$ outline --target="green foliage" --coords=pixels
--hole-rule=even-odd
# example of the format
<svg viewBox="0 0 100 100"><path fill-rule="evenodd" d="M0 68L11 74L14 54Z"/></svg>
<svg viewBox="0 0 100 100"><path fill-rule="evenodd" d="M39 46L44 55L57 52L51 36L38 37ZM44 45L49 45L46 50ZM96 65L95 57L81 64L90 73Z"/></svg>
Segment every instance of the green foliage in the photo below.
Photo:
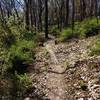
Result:
<svg viewBox="0 0 100 100"><path fill-rule="evenodd" d="M24 23L19 21L15 23L14 18L12 16L8 19L7 24L8 29L9 27L10 33L11 33L15 35L18 40L23 32L24 33L26 31L24 27Z"/></svg>
<svg viewBox="0 0 100 100"><path fill-rule="evenodd" d="M37 33L33 31L34 32L28 31L27 31L23 33L21 37L21 38L26 40L29 41L35 40L34 41L38 38L38 34Z"/></svg>
<svg viewBox="0 0 100 100"><path fill-rule="evenodd" d="M60 32L60 31L57 26L57 25L53 26L52 27L50 30L50 33L54 35L54 36L58 36Z"/></svg>
<svg viewBox="0 0 100 100"><path fill-rule="evenodd" d="M28 75L24 74L27 72L26 68L28 67L30 63L33 63L34 59L34 54L33 49L35 48L36 44L37 35L34 31L32 32L28 32L24 29L24 25L23 22L17 21L19 22L15 22L13 18L14 17L10 17L5 25L5 28L0 22L0 83L2 82L5 84L1 87L2 91L0 91L0 94L2 94L2 96L7 97L7 100L22 100L23 99L22 96L26 91L27 89L31 87L32 83L32 82ZM16 94L14 98L12 97L13 95L11 94ZM13 90L16 90L17 93L13 93L16 92ZM14 74L17 72L19 74ZM9 87L8 85L9 83ZM1 78L2 77L4 78ZM18 99L17 98L18 96Z"/></svg>
<svg viewBox="0 0 100 100"><path fill-rule="evenodd" d="M7 35L1 38L3 39L1 40L4 45L4 47L9 48L14 42L15 44L16 38L12 33Z"/></svg>
<svg viewBox="0 0 100 100"><path fill-rule="evenodd" d="M6 32L10 30L8 28L7 31L4 29L2 25L0 25L0 43L3 44L3 47L10 47L16 40L16 38L14 34L8 32Z"/></svg>
<svg viewBox="0 0 100 100"><path fill-rule="evenodd" d="M25 71L23 71L23 67L25 67L23 63L27 63L27 64L31 63L31 60L33 63L33 59L34 55L32 51L32 49L34 49L35 45L34 47L34 43L33 41L20 40L16 41L16 43L14 43L7 51L7 48L3 48L1 43L0 46L0 77L6 75L4 76L6 77L0 78L0 82L2 82L5 84L1 87L2 91L0 91L2 95L2 96L7 97L8 100L20 100L24 99L22 97L27 90L28 89L31 87L32 83L32 82L28 75L22 73ZM10 73L9 74L9 69L11 69L16 70L13 72L17 72L21 74L20 75L12 73ZM12 72L12 70L10 70L10 72ZM9 81L8 79L7 77L9 77ZM9 82L9 87L8 85ZM13 95L16 94L15 96ZM24 75L21 75L22 74ZM6 76L7 75L9 76Z"/></svg>
<svg viewBox="0 0 100 100"><path fill-rule="evenodd" d="M22 73L26 72L26 68L28 67L29 63L32 63L34 58L34 52L31 50L34 49L35 45L34 45L33 41L20 40L15 43L17 44L12 45L10 49L9 50L10 55L10 59L9 59L12 64L12 67L13 71L17 71L18 73Z"/></svg>
<svg viewBox="0 0 100 100"><path fill-rule="evenodd" d="M28 89L32 87L32 80L27 74L21 75L16 74L15 78L16 76L16 81L15 79L16 82L17 94L16 98L19 98L17 97L22 98L25 93L26 93Z"/></svg>
<svg viewBox="0 0 100 100"><path fill-rule="evenodd" d="M10 68L11 64L9 61L10 57L8 50L4 49L6 48L0 47L0 75L1 75L5 74L8 68Z"/></svg>
<svg viewBox="0 0 100 100"><path fill-rule="evenodd" d="M36 40L37 36L38 35L34 32L28 32L24 29L24 25L23 22L17 21L19 22L15 22L13 17L11 16L8 20L6 24L5 23L5 27L2 26L4 26L1 22L0 25L0 50L1 48L0 52L1 50L0 55L0 69L1 69L0 71L2 74L6 72L7 70L8 69L13 67L13 63L17 65L15 66L20 68L19 64L16 63L20 62L22 63L27 61L28 64L29 62L33 61L33 57L34 55L32 51L33 48L34 50L35 45L34 41Z"/></svg>
<svg viewBox="0 0 100 100"><path fill-rule="evenodd" d="M0 54L0 73L2 74L6 72L9 68L16 67L14 68L15 70L18 69L22 72L24 69L22 71L21 67L22 68L21 66L24 66L23 63L27 63L28 64L32 62L33 62L34 56L34 52L31 50L34 49L35 46L33 41L20 40L18 41L14 44L7 50L6 48L1 47L0 50L1 51Z"/></svg>
<svg viewBox="0 0 100 100"><path fill-rule="evenodd" d="M100 55L100 40L99 40L94 44L96 45L92 46L93 47L89 50L91 50L90 54L91 56L96 55Z"/></svg>
<svg viewBox="0 0 100 100"><path fill-rule="evenodd" d="M32 85L32 79L26 74L22 75L18 75L17 73L16 77L17 75L17 81L19 86L17 86L21 89L27 89L31 87Z"/></svg>
<svg viewBox="0 0 100 100"><path fill-rule="evenodd" d="M33 55L32 49L34 49L34 42L30 41L22 40L20 40L15 43L7 50L7 48L3 48L1 44L0 47L1 45L0 50L0 77L3 76L3 78L0 78L0 82L2 82L5 84L3 85L2 85L1 89L3 90L1 91L0 91L2 95L2 96L7 97L8 100L20 100L24 99L22 97L27 90L28 89L31 87L32 82L29 76L25 74L23 74L24 70L23 67L25 67L23 63L27 64L31 63L31 60L33 63L33 59L34 53ZM15 73L16 72L20 74L20 75L13 73L12 74L13 69ZM16 94L15 97L14 96L13 98L14 94ZM9 76L9 81L8 79ZM9 82L9 87L8 85Z"/></svg>
<svg viewBox="0 0 100 100"><path fill-rule="evenodd" d="M84 91L88 90L87 89L87 87L84 81L82 80L81 79L79 85L80 83L80 88Z"/></svg>
<svg viewBox="0 0 100 100"><path fill-rule="evenodd" d="M62 41L66 41L73 38L78 38L78 34L74 32L73 33L71 28L66 28L68 29L65 29L61 32L60 37L61 42Z"/></svg>
<svg viewBox="0 0 100 100"><path fill-rule="evenodd" d="M26 60L32 59L31 58L32 47L33 48L34 48L34 44L33 41L20 40L18 41L13 45L11 46L10 51L12 58L14 58L16 56L21 59Z"/></svg>
<svg viewBox="0 0 100 100"><path fill-rule="evenodd" d="M18 75L20 74L15 73L14 75L10 75L3 77L5 76L1 77L0 75L0 84L3 84L1 85L0 86L0 98L3 100L23 100L24 96L29 93L27 91L31 89L31 88L34 89L32 84L32 80L28 74Z"/></svg>
<svg viewBox="0 0 100 100"><path fill-rule="evenodd" d="M80 37L82 34L82 36L87 37L91 36L96 35L99 33L98 31L100 27L100 23L97 23L97 19L93 18L92 19L88 18L90 19L86 19L79 24L77 28L77 24L76 26L77 32L80 33ZM78 27L79 27L79 28L78 29Z"/></svg>
<svg viewBox="0 0 100 100"><path fill-rule="evenodd" d="M98 24L97 22L97 19L95 18L90 18L86 19L81 22L76 22L75 25L73 32L72 33L72 29L70 27L66 29L63 30L60 34L60 39L61 41L65 41L73 38L83 38L93 36L99 34L100 30L100 19Z"/></svg>
<svg viewBox="0 0 100 100"><path fill-rule="evenodd" d="M2 42L5 47L9 47L15 42L17 41L15 40L19 40L23 32L24 34L25 30L24 27L23 22L22 22L19 21L15 23L14 19L12 18L14 17L10 17L7 22L7 23L3 25L4 24L0 23L0 42Z"/></svg>

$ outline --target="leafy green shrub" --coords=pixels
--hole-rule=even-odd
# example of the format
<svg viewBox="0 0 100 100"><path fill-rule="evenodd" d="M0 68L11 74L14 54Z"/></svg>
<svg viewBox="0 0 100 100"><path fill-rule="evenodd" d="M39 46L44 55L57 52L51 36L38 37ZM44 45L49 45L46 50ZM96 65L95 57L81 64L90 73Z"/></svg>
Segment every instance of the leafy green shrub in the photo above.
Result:
<svg viewBox="0 0 100 100"><path fill-rule="evenodd" d="M51 34L55 36L58 36L60 32L60 31L57 26L58 25L56 25L52 27L50 31Z"/></svg>
<svg viewBox="0 0 100 100"><path fill-rule="evenodd" d="M38 37L38 34L35 32L27 31L23 33L21 38L26 40L29 41L33 41L31 40L35 41Z"/></svg>
<svg viewBox="0 0 100 100"><path fill-rule="evenodd" d="M4 25L0 23L0 42L1 42L5 45L3 46L9 47L15 42L17 42L15 41L20 39L18 38L20 38L22 33L25 32L24 26L22 21L22 23L19 23L19 21L17 22L15 22L13 17L11 16L8 20L6 24Z"/></svg>
<svg viewBox="0 0 100 100"><path fill-rule="evenodd" d="M30 89L32 86L32 80L27 74L21 75L16 74L15 78L16 77L15 83L16 81L17 94L16 98L22 98L24 96L28 89Z"/></svg>
<svg viewBox="0 0 100 100"><path fill-rule="evenodd" d="M33 41L20 40L18 41L13 45L12 46L10 49L10 51L12 55L12 58L14 56L18 56L20 58L25 60L29 60L30 59L31 51L34 47L35 46Z"/></svg>
<svg viewBox="0 0 100 100"><path fill-rule="evenodd" d="M9 29L5 30L2 25L0 25L0 41L3 44L4 47L10 47L16 41L16 38L15 35L11 33L9 33L10 32ZM9 32L8 31L9 31Z"/></svg>
<svg viewBox="0 0 100 100"><path fill-rule="evenodd" d="M29 63L32 63L34 58L34 52L31 50L34 49L35 46L33 42L31 41L21 40L19 41L18 41L14 44L7 50L6 48L0 47L0 74L2 74L2 75L8 71L10 70L14 72L17 71L20 73L24 73L26 68L28 67Z"/></svg>
<svg viewBox="0 0 100 100"><path fill-rule="evenodd" d="M90 50L91 50L90 54L91 56L96 55L100 55L100 40L98 40L95 44Z"/></svg>
<svg viewBox="0 0 100 100"><path fill-rule="evenodd" d="M24 73L26 68L27 68L29 63L33 62L34 54L32 50L35 46L33 42L32 41L20 40L22 41L17 41L16 44L12 45L12 46L9 51L10 55L10 60L12 64L13 69L12 67L13 71L16 71L20 73Z"/></svg>
<svg viewBox="0 0 100 100"><path fill-rule="evenodd" d="M9 34L5 36L2 37L1 42L5 45L3 46L9 48L14 42L15 44L16 38L12 33L10 34Z"/></svg>
<svg viewBox="0 0 100 100"><path fill-rule="evenodd" d="M97 20L94 18L90 19L86 19L80 23L80 27L78 24L79 29L77 29L78 31L77 32L81 34L79 35L82 35L86 37L93 36L93 35L97 35L98 33L98 29L100 28L100 24L98 23L97 25Z"/></svg>
<svg viewBox="0 0 100 100"><path fill-rule="evenodd" d="M73 30L70 28L66 28L68 29L65 29L61 32L60 37L61 42L62 41L66 41L73 38L78 38L80 36L76 33L71 31Z"/></svg>
<svg viewBox="0 0 100 100"><path fill-rule="evenodd" d="M44 99L46 96L44 92L43 90L42 92L42 90L35 87L35 84L31 84L33 83L33 79L27 74L21 75L15 74L15 76L13 78L13 82L14 88L16 91L15 92L17 93L14 93L14 98L13 96L11 100L22 100L26 97L30 95L28 94L32 94L32 99L43 100L44 100Z"/></svg>
<svg viewBox="0 0 100 100"><path fill-rule="evenodd" d="M7 50L4 48L0 46L0 75L1 75L5 74L8 68L10 68L11 64L9 61L10 58L8 50Z"/></svg>
<svg viewBox="0 0 100 100"><path fill-rule="evenodd" d="M15 35L17 39L19 39L21 34L26 31L24 27L24 23L19 21L19 19L17 23L16 21L16 24L12 15L11 18L10 16L7 22L7 26L10 31L10 33L14 34Z"/></svg>

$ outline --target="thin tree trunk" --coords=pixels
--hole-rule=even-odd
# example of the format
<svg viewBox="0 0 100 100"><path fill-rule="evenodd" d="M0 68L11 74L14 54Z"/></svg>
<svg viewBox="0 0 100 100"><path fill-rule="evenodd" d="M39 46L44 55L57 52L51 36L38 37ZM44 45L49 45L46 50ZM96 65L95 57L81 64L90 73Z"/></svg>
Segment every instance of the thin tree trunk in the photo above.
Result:
<svg viewBox="0 0 100 100"><path fill-rule="evenodd" d="M72 34L74 30L74 23L75 11L75 4L74 0L72 0L72 8L73 6L72 13Z"/></svg>
<svg viewBox="0 0 100 100"><path fill-rule="evenodd" d="M69 0L66 0L66 11L65 9L66 13L66 15L65 18L66 16L65 21L65 26L68 26L69 14Z"/></svg>
<svg viewBox="0 0 100 100"><path fill-rule="evenodd" d="M48 0L45 0L45 38L48 38Z"/></svg>

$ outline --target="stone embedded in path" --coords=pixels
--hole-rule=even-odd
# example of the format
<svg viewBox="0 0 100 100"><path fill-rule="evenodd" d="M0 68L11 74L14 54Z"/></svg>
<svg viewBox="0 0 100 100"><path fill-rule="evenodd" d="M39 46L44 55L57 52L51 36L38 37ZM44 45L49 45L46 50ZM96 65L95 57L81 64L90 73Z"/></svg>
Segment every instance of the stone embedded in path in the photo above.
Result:
<svg viewBox="0 0 100 100"><path fill-rule="evenodd" d="M31 100L29 99L31 98L27 97L23 100Z"/></svg>

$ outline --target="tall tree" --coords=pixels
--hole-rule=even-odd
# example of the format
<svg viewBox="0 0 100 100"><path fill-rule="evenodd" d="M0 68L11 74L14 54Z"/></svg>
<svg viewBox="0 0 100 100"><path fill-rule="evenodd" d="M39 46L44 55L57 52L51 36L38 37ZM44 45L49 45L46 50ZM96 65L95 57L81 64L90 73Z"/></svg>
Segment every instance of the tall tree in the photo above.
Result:
<svg viewBox="0 0 100 100"><path fill-rule="evenodd" d="M97 23L99 23L98 18L98 4L97 0L95 0L95 16L97 19Z"/></svg>
<svg viewBox="0 0 100 100"><path fill-rule="evenodd" d="M39 12L39 31L42 31L42 10L43 12L42 4L42 0L38 0Z"/></svg>
<svg viewBox="0 0 100 100"><path fill-rule="evenodd" d="M65 26L68 26L69 14L69 0L65 0L66 8L65 12L66 11L65 15L66 13L65 18Z"/></svg>
<svg viewBox="0 0 100 100"><path fill-rule="evenodd" d="M48 0L45 0L45 38L48 38Z"/></svg>
<svg viewBox="0 0 100 100"><path fill-rule="evenodd" d="M80 0L80 15L82 21L86 16L86 4L85 0Z"/></svg>
<svg viewBox="0 0 100 100"><path fill-rule="evenodd" d="M72 0L72 34L74 29L74 24L75 12L75 2L76 1Z"/></svg>
<svg viewBox="0 0 100 100"><path fill-rule="evenodd" d="M29 11L29 0L24 0L25 4L25 9L26 7L25 12L25 16L26 28L28 31L30 28L30 24Z"/></svg>

